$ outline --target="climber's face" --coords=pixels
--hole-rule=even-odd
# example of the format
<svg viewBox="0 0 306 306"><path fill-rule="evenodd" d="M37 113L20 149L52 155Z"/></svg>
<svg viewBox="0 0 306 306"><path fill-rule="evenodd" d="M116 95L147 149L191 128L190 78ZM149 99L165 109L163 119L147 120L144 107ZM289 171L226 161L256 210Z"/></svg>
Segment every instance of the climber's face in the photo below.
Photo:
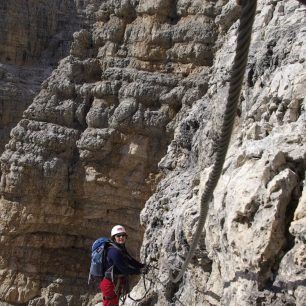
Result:
<svg viewBox="0 0 306 306"><path fill-rule="evenodd" d="M127 236L126 233L119 233L121 234L116 234L115 237L115 242L118 244L125 244Z"/></svg>

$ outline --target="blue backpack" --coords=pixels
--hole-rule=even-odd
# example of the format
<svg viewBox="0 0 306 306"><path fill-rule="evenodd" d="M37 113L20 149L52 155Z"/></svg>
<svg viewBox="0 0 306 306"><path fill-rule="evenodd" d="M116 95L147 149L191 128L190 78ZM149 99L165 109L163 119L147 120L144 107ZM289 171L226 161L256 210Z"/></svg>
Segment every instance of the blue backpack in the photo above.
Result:
<svg viewBox="0 0 306 306"><path fill-rule="evenodd" d="M107 250L109 246L113 245L113 243L110 239L105 237L102 237L98 239L92 244L91 257L91 262L88 281L88 285L93 280L102 280L106 271L106 260Z"/></svg>

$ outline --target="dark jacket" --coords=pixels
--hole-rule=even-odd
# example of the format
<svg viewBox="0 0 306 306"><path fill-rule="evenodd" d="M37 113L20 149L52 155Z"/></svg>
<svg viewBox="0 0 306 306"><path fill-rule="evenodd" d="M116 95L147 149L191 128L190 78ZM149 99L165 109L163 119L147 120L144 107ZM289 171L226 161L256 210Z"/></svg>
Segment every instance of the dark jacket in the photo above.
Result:
<svg viewBox="0 0 306 306"><path fill-rule="evenodd" d="M121 274L126 275L130 275L141 274L141 273L140 269L144 267L144 265L139 262L135 259L130 256L127 251L125 247L120 245L116 245L116 247L112 246L108 249L107 254L107 270L111 267L113 266L113 273L117 275Z"/></svg>

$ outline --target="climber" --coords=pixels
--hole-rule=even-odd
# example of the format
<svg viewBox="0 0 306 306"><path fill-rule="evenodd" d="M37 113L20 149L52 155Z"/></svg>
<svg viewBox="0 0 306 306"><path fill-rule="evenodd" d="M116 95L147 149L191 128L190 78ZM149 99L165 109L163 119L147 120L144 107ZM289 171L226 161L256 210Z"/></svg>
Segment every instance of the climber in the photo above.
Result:
<svg viewBox="0 0 306 306"><path fill-rule="evenodd" d="M148 267L130 256L127 251L125 247L125 243L127 238L127 234L125 229L122 225L117 225L112 228L111 233L111 239L114 241L115 245L108 248L107 253L107 264L105 276L100 283L100 288L103 295L103 306L115 306L119 305L119 301L120 295L126 294L128 290L128 275L132 275L145 274L148 272Z"/></svg>

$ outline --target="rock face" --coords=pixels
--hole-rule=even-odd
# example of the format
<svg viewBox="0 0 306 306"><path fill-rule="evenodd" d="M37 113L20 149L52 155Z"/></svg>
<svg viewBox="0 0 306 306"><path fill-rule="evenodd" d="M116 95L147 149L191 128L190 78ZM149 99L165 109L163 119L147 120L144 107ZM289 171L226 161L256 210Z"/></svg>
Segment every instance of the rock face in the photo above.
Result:
<svg viewBox="0 0 306 306"><path fill-rule="evenodd" d="M199 197L209 173L214 151L211 142L218 134L222 111L222 102L226 96L230 65L233 55L237 23L233 24L225 34L215 58L211 76L208 80L209 90L200 100L194 102L191 108L183 115L167 154L159 164L165 175L156 192L147 202L142 214L142 221L146 228L142 250L143 256L160 268L148 275L155 280L155 289L147 299L159 305L173 304L182 305L304 305L306 299L305 278L305 168L305 80L305 9L295 1L261 2L258 6L246 78L231 144L224 167L223 174L215 191L213 200L207 208L205 230L197 251L182 281L176 285L167 280L169 263L179 268L188 250L198 217ZM232 3L228 2L218 17L222 29ZM134 297L142 294L140 286L134 290ZM185 146L186 137L189 141L189 148Z"/></svg>
<svg viewBox="0 0 306 306"><path fill-rule="evenodd" d="M92 305L96 289L87 286L90 243L98 236L107 235L112 225L121 223L127 227L130 234L129 245L134 253L141 247L142 260L156 265L146 277L154 280L149 293L139 305L289 305L302 305L306 299L305 280L305 171L305 93L305 29L306 9L296 1L259 1L246 77L232 140L222 175L206 214L205 230L196 253L182 281L175 285L168 280L169 264L179 268L188 251L199 215L198 203L214 157L213 141L218 137L227 95L231 64L234 54L238 23L239 9L235 1L132 1L92 1L75 2L92 25L74 33L69 57L63 58L24 113L23 118L11 132L11 137L1 158L0 241L0 302L9 305ZM140 281L131 294L140 297L145 289ZM0 52L4 55L15 50L13 43ZM43 44L48 42L43 36L34 49L45 48ZM47 2L43 4L59 7L61 1ZM68 14L70 1L62 9ZM19 96L23 95L24 89L20 87Z"/></svg>
<svg viewBox="0 0 306 306"><path fill-rule="evenodd" d="M77 14L77 8L73 0L62 1L56 0L51 2L46 0L40 1L23 0L21 1L13 0L2 2L0 14L1 18L0 24L2 29L0 39L1 43L0 56L0 61L5 63L17 65L33 64L40 60L43 52L49 53L48 60L50 62L55 59L54 53L58 53L57 58L61 57L66 54L67 42L69 45L69 33L73 28L73 21L76 25L78 19L73 17ZM70 19L70 22L66 22Z"/></svg>
<svg viewBox="0 0 306 306"><path fill-rule="evenodd" d="M71 0L59 1L47 1L13 0L11 1L3 1L0 5L0 85L0 153L4 152L4 146L9 140L9 134L11 129L21 120L23 111L29 106L35 95L39 92L42 81L47 78L56 65L59 59L68 54L72 39L72 33L79 29L82 24L86 25L86 18L81 16L85 15L83 7Z"/></svg>

